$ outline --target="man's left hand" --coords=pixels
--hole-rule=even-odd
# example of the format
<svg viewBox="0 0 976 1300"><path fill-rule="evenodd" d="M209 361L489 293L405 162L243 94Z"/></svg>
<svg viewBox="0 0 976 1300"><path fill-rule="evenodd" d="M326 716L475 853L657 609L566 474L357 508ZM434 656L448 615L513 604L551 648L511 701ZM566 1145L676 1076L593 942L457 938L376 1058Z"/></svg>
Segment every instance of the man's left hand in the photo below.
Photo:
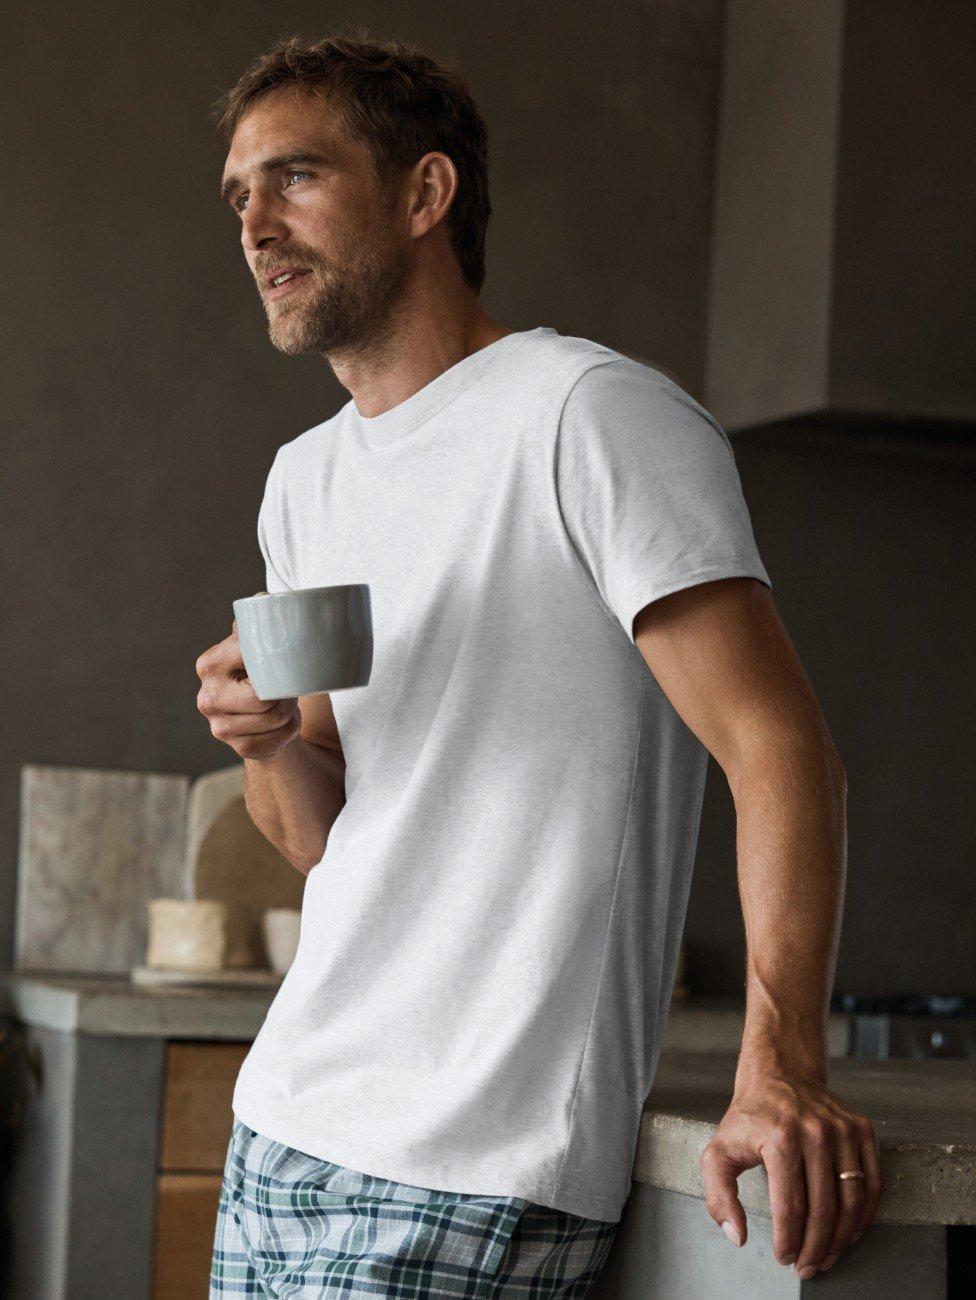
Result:
<svg viewBox="0 0 976 1300"><path fill-rule="evenodd" d="M760 1073L737 1083L733 1100L701 1159L709 1214L735 1244L744 1244L747 1234L745 1213L737 1193L737 1176L762 1163L767 1176L773 1225L773 1250L782 1265L794 1264L797 1275L805 1280L832 1266L842 1251L859 1238L874 1217L883 1188L877 1140L871 1122L838 1099L817 1079L780 1072ZM839 1178L840 1172L861 1171L865 1177Z"/></svg>

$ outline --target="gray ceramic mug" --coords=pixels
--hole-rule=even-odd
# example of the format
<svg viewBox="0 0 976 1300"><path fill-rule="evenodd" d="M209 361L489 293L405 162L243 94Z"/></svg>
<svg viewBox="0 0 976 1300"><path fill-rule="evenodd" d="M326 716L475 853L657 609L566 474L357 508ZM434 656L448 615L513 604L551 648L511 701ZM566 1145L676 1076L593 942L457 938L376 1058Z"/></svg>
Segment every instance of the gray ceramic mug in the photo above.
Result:
<svg viewBox="0 0 976 1300"><path fill-rule="evenodd" d="M235 600L233 606L242 658L254 691L260 700L275 700L366 685L370 677L373 653L373 640L370 589L367 583L356 583L260 594Z"/></svg>

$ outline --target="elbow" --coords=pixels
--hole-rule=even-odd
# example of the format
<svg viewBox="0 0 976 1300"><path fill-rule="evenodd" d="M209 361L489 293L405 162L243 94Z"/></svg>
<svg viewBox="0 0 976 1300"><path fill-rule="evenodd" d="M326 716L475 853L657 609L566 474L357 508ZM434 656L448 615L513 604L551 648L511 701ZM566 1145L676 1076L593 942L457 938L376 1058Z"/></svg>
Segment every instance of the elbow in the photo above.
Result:
<svg viewBox="0 0 976 1300"><path fill-rule="evenodd" d="M844 798L847 794L847 779L846 770L838 750L832 740L828 740L827 760L832 777L839 794Z"/></svg>
<svg viewBox="0 0 976 1300"><path fill-rule="evenodd" d="M847 793L846 770L838 750L824 727L817 734L810 731L765 733L760 739L753 738L748 747L737 748L733 759L721 763L736 803L740 791L759 782L766 784L777 775L789 772L797 782L816 785L832 794L840 804L846 803Z"/></svg>
<svg viewBox="0 0 976 1300"><path fill-rule="evenodd" d="M825 784L828 799L838 826L842 828L845 825L848 793L846 769L836 748L828 738L825 754L825 761L827 773Z"/></svg>

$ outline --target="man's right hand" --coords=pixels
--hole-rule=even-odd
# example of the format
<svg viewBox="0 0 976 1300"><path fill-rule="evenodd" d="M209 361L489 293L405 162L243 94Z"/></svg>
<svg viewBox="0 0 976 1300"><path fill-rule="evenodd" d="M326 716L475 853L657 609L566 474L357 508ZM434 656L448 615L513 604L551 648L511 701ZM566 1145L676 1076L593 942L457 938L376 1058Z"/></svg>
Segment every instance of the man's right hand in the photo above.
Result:
<svg viewBox="0 0 976 1300"><path fill-rule="evenodd" d="M297 698L269 701L261 701L254 692L241 656L235 619L230 636L205 651L196 661L196 671L202 682L197 697L197 707L209 722L213 736L230 746L243 760L264 761L274 758L300 734L302 717Z"/></svg>

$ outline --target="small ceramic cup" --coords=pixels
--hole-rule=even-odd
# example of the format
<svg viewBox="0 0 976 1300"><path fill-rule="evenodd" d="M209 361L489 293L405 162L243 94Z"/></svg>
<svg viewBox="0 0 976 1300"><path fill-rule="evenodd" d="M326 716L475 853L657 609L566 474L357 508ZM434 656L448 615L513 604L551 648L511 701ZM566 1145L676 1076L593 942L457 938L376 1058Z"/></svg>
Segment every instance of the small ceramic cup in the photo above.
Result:
<svg viewBox="0 0 976 1300"><path fill-rule="evenodd" d="M252 687L260 700L275 700L366 685L370 677L373 653L372 613L369 584L357 583L259 594L233 601L240 651Z"/></svg>
<svg viewBox="0 0 976 1300"><path fill-rule="evenodd" d="M187 900L167 898L155 898L148 901L148 939L146 963L149 967L195 971L218 971L223 969L227 947L228 915L226 904L217 900Z"/></svg>
<svg viewBox="0 0 976 1300"><path fill-rule="evenodd" d="M281 974L286 973L292 964L297 950L300 932L301 910L286 908L271 908L263 910L262 925L266 951L270 968Z"/></svg>

